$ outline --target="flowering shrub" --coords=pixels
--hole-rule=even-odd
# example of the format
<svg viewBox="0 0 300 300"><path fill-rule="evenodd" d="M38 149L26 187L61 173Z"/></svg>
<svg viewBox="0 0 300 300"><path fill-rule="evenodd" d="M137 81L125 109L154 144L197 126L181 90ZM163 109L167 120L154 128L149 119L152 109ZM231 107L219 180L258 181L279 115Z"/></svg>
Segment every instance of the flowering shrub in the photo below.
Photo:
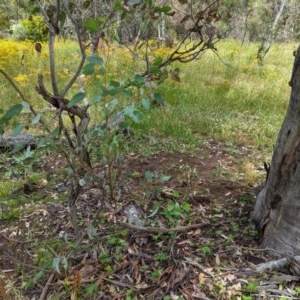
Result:
<svg viewBox="0 0 300 300"><path fill-rule="evenodd" d="M16 69L15 66L19 64L23 60L25 55L31 51L32 47L32 43L23 41L22 43L7 39L0 39L0 46L1 50L0 55L0 67L10 73L9 69Z"/></svg>
<svg viewBox="0 0 300 300"><path fill-rule="evenodd" d="M12 38L16 40L25 40L42 41L47 39L47 35L48 31L47 27L43 20L44 19L40 16L31 16L30 18L26 19L24 19L19 23L12 25L11 30Z"/></svg>

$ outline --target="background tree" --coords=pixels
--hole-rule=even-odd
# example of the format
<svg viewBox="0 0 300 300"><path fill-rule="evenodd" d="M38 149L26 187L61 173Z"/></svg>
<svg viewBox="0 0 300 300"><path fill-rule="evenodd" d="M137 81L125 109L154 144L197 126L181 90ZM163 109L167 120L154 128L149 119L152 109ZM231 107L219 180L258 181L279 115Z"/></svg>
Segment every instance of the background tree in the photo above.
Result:
<svg viewBox="0 0 300 300"><path fill-rule="evenodd" d="M276 38L277 34L278 25L279 25L281 17L284 11L287 1L288 0L282 0L282 1L275 12L274 8L275 16L272 26L270 24L268 29L263 36L261 42L260 46L257 53L257 57L260 63L262 64L266 56L270 49L272 41Z"/></svg>
<svg viewBox="0 0 300 300"><path fill-rule="evenodd" d="M3 0L0 4L0 36L3 37L8 37L11 32L9 30L12 25L16 24L28 16L30 12L29 9L30 5L30 1L28 0Z"/></svg>

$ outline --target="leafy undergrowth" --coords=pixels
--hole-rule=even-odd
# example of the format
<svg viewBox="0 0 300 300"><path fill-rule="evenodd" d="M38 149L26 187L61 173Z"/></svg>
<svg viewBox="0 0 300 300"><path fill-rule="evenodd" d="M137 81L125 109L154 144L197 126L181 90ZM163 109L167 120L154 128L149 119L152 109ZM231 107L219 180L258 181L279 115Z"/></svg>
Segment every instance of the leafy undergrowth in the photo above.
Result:
<svg viewBox="0 0 300 300"><path fill-rule="evenodd" d="M175 152L158 152L146 157L131 153L122 159L120 166L121 175L115 197L117 207L111 204L101 182L96 181L85 185L82 194L76 202L81 236L76 242L69 220L69 211L65 201L69 184L64 171L66 164L61 156L52 154L45 155L32 165L28 178L9 182L6 193L2 188L0 231L0 298L7 299L205 299L296 299L300 288L295 284L297 277L276 274L272 272L255 273L255 266L269 259L256 243L257 232L250 220L250 214L259 188L256 182L264 181L264 170L259 166L252 166L251 173L247 164L249 157L258 157L253 149L211 141L203 144L194 154ZM11 158L2 166L2 173L13 178L18 178L18 162ZM135 219L133 224L128 223L131 219Z"/></svg>

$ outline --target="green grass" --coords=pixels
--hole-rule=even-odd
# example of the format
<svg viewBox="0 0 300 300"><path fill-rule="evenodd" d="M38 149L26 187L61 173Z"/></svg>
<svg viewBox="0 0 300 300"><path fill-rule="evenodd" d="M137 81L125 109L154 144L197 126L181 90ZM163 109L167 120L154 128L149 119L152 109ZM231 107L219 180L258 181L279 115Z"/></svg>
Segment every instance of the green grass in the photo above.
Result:
<svg viewBox="0 0 300 300"><path fill-rule="evenodd" d="M270 152L276 139L277 134L284 117L289 98L290 88L288 84L292 68L294 44L273 44L267 58L265 65L261 66L257 63L256 56L258 45L245 43L242 47L240 41L228 40L217 44L219 57L211 52L206 52L199 60L189 64L177 65L180 69L181 83L174 82L169 79L159 86L159 90L165 97L167 104L161 108L155 108L146 115L138 129L141 133L154 137L153 141L158 138L164 142L153 142L151 149L159 149L165 147L170 150L179 148L194 149L202 140L213 138L230 142L251 145ZM27 44L27 50L20 64L20 52L15 59L17 67L12 66L5 71L14 78L19 74L28 74L29 82L20 84L28 100L39 109L48 105L36 93L34 88L36 83L36 70L42 70L48 77L47 62L47 46L43 45L42 54L34 52ZM62 72L67 69L73 71L76 62L79 58L78 48L74 42L69 43L61 41L57 50L58 63L57 68L62 86L71 76ZM124 58L124 50L116 47L110 51L107 66L112 69L110 77L125 78L134 71L129 57ZM1 76L0 81L0 93L1 109L5 111L11 104L19 102L20 98ZM86 89L89 97L96 92L95 85L95 78L87 82ZM91 113L95 122L99 113L95 106ZM76 93L76 87L70 91L70 95ZM112 56L116 57L116 62L112 63ZM123 67L118 73L118 65Z"/></svg>
<svg viewBox="0 0 300 300"><path fill-rule="evenodd" d="M239 43L234 41L220 43L218 52L222 61L215 55L207 52L199 61L186 65L181 65L181 83L167 82L161 86L160 90L168 101L168 105L161 110L153 110L143 123L144 128L161 136L167 136L181 143L192 145L198 143L201 139L214 138L234 143L243 143L265 149L271 150L276 139L277 134L284 117L289 98L290 88L288 83L292 68L293 59L292 52L295 46L291 44L273 45L265 65L260 67L255 59L257 44L246 45L241 48Z"/></svg>

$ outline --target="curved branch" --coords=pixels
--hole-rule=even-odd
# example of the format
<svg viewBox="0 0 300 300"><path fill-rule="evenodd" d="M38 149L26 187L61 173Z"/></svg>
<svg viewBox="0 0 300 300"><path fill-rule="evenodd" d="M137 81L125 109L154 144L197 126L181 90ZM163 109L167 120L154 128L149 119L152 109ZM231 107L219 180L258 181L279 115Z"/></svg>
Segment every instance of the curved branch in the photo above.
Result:
<svg viewBox="0 0 300 300"><path fill-rule="evenodd" d="M73 24L75 29L81 53L81 59L76 71L71 79L67 85L62 89L61 93L60 93L63 98L72 86L80 74L81 71L85 62L86 57L85 48L82 41L78 25L76 21L74 19L68 7L68 1L66 0L64 0L64 3L67 14L69 18Z"/></svg>
<svg viewBox="0 0 300 300"><path fill-rule="evenodd" d="M192 26L189 28L172 53L157 67L160 69L169 65L177 61L181 63L187 63L197 59L207 50L210 49L214 52L218 51L214 45L221 39L218 35L218 30L210 23L212 22L207 22L203 16L209 12L211 8L219 3L219 0L215 0L203 10L199 12L194 16L194 14L192 6L190 7L191 11L191 18L193 22ZM144 72L143 76L147 76L149 72L149 66L147 66L146 72ZM192 38L195 34L197 35L196 39ZM215 21L217 18L215 15Z"/></svg>
<svg viewBox="0 0 300 300"><path fill-rule="evenodd" d="M82 145L82 134L83 132L87 127L90 119L89 116L84 109L76 105L72 106L68 106L69 102L69 100L61 96L51 95L46 89L44 85L43 79L43 75L42 74L38 74L38 85L36 88L37 92L42 95L45 100L58 109L62 112L62 111L66 111L70 114L79 117L80 121L78 125L74 130L75 133L78 141L78 146L81 147Z"/></svg>

